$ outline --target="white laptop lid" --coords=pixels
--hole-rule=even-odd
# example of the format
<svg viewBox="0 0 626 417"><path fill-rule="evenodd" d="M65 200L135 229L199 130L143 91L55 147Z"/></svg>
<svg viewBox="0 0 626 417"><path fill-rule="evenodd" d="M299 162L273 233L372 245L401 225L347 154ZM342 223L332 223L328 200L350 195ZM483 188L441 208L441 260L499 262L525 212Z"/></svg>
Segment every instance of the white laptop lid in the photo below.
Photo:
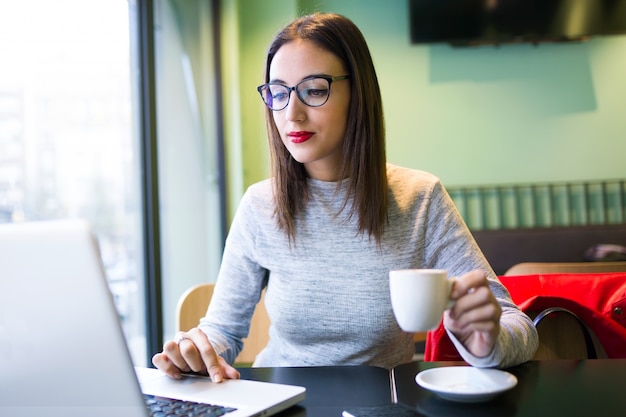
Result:
<svg viewBox="0 0 626 417"><path fill-rule="evenodd" d="M15 224L0 224L0 416L25 417L43 416L84 417L147 417L147 411L114 305L102 268L97 243L87 223L79 219ZM172 380L153 369L136 369L146 393L237 407L238 411L227 415L234 417L252 416L264 410L268 415L289 407L304 398L305 388L251 381L230 381L226 384L214 384L207 378L186 378L181 381ZM270 403L260 401L247 390L253 385L262 391L273 392Z"/></svg>

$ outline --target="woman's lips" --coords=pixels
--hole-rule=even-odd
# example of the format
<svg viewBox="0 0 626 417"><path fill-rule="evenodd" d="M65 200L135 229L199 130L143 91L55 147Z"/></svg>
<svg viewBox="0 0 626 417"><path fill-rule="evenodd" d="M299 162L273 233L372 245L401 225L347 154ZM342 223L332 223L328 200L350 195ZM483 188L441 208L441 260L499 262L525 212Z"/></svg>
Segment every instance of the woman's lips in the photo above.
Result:
<svg viewBox="0 0 626 417"><path fill-rule="evenodd" d="M297 131L299 132L292 132L288 133L288 136L291 142L296 144L305 142L306 141L311 138L314 134L313 132L301 131Z"/></svg>

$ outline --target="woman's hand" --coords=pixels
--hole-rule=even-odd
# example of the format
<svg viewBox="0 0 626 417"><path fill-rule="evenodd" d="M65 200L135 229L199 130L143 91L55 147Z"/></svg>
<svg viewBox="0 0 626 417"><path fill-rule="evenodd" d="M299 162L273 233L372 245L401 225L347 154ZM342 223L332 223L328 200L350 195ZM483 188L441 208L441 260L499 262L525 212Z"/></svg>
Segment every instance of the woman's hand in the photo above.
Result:
<svg viewBox="0 0 626 417"><path fill-rule="evenodd" d="M197 328L194 328L187 332L178 332L174 340L164 343L163 352L154 355L151 362L159 369L169 376L175 379L179 379L182 373L193 372L205 375L209 375L214 382L221 382L224 378L233 379L237 379L241 376L238 371L227 363L223 358L217 355L213 347L204 332Z"/></svg>
<svg viewBox="0 0 626 417"><path fill-rule="evenodd" d="M483 271L475 270L463 275L457 279L452 289L450 298L455 301L454 306L444 314L444 326L451 331L470 353L477 357L484 357L490 354L496 342L500 329L500 317L503 311L490 289L486 275Z"/></svg>

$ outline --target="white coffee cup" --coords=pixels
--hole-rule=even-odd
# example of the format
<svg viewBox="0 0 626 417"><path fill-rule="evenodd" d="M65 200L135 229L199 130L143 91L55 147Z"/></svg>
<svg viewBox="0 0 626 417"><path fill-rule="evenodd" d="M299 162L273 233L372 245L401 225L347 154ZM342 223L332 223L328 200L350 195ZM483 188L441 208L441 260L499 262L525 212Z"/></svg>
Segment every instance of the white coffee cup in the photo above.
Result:
<svg viewBox="0 0 626 417"><path fill-rule="evenodd" d="M454 303L450 298L450 293L455 278L447 278L447 270L433 269L405 269L403 270L393 270L389 272L389 280L391 301L394 314L399 325L405 332L421 332L435 329L439 326L444 311L452 307Z"/></svg>

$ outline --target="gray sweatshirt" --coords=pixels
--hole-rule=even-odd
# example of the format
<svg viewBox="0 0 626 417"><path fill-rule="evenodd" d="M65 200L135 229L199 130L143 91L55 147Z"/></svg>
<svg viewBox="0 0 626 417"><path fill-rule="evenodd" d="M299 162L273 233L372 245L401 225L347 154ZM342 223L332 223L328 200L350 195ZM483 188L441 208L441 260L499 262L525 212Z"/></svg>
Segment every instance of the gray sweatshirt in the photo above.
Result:
<svg viewBox="0 0 626 417"><path fill-rule="evenodd" d="M485 367L507 367L529 360L537 348L537 334L530 319L515 306L480 251L446 191L436 177L426 172L387 165L389 223L385 229L381 246L372 238L358 233L357 218L341 210L346 183L342 183L338 196L336 183L309 179L311 198L306 208L297 218L296 242L290 246L287 236L276 226L271 179L251 186L243 197L230 229L214 294L207 313L199 324L219 354L232 363L243 346L242 339L247 336L251 316L262 291L266 287L265 303L271 323L269 344L256 358L255 366L375 365L390 369L400 364L410 362L414 353L413 335L402 331L395 320L390 303L388 274L391 269L425 268L447 269L449 276L457 276L475 269L487 271L491 289L502 307L501 331L495 348L489 356L480 359L470 354L454 336L449 334L463 358L471 365Z"/></svg>

